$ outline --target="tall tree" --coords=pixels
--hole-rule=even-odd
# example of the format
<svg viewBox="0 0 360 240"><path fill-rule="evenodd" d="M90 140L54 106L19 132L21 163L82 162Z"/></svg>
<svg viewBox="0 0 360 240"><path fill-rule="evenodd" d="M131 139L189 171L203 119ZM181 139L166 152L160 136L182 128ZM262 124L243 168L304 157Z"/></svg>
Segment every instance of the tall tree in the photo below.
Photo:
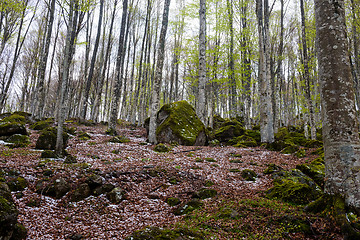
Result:
<svg viewBox="0 0 360 240"><path fill-rule="evenodd" d="M269 22L270 14L268 0L256 0L256 7L258 23L259 43L259 76L260 98L260 127L261 141L264 142L270 143L274 141L274 131L273 112L271 99L272 95L271 81L270 66L270 49Z"/></svg>
<svg viewBox="0 0 360 240"><path fill-rule="evenodd" d="M119 105L122 83L122 76L124 57L125 57L124 46L126 43L125 37L126 23L128 11L128 0L124 0L123 3L121 26L120 33L118 50L116 64L116 70L115 68L116 74L115 84L111 105L111 112L108 132L112 135L117 135L116 129L118 112L119 110Z"/></svg>
<svg viewBox="0 0 360 240"><path fill-rule="evenodd" d="M155 77L152 90L151 107L150 116L149 130L149 134L148 138L150 143L157 144L156 133L156 126L157 128L156 119L157 111L159 110L160 102L160 94L162 78L162 74L164 62L165 52L165 43L168 24L169 8L170 4L170 0L165 0L164 7L162 23L158 46L157 61L156 68Z"/></svg>
<svg viewBox="0 0 360 240"><path fill-rule="evenodd" d="M305 86L305 92L309 111L308 118L309 124L310 122L311 139L315 140L316 138L316 132L314 116L314 111L313 102L311 96L311 92L309 66L309 59L307 46L306 29L305 9L304 8L304 0L300 0L301 18L302 41L303 59L304 74Z"/></svg>
<svg viewBox="0 0 360 240"><path fill-rule="evenodd" d="M37 96L35 100L35 102L36 100L34 117L37 119L41 119L43 117L45 102L45 90L44 86L45 82L45 74L47 63L49 51L52 32L52 28L54 20L55 6L55 0L51 0L51 2L49 8L49 14L47 30L45 44L42 51L41 56L39 67L38 76L38 83L36 92Z"/></svg>
<svg viewBox="0 0 360 240"><path fill-rule="evenodd" d="M237 114L236 93L236 87L234 59L234 39L233 18L233 4L232 0L227 0L227 6L229 21L230 42L229 57L229 70L228 68L229 74L230 96L229 106L230 116L234 118Z"/></svg>
<svg viewBox="0 0 360 240"><path fill-rule="evenodd" d="M328 1L322 0L315 0L315 10L318 50L319 75L321 85L323 134L325 159L325 189L327 193L334 195L338 194L344 197L347 204L360 209L360 153L359 126L355 106L354 90L349 60L345 17L344 0L338 0Z"/></svg>
<svg viewBox="0 0 360 240"><path fill-rule="evenodd" d="M199 38L199 70L198 75L199 73L198 88L198 100L196 106L196 110L197 114L202 122L207 125L206 122L206 98L205 89L207 81L206 66L206 0L200 0L199 19L200 19Z"/></svg>
<svg viewBox="0 0 360 240"><path fill-rule="evenodd" d="M97 33L94 48L90 66L89 72L86 83L85 90L81 106L80 118L84 120L86 119L87 108L89 95L93 77L97 55L100 39L102 22L103 16L103 12L104 0L100 0L100 5L99 16Z"/></svg>

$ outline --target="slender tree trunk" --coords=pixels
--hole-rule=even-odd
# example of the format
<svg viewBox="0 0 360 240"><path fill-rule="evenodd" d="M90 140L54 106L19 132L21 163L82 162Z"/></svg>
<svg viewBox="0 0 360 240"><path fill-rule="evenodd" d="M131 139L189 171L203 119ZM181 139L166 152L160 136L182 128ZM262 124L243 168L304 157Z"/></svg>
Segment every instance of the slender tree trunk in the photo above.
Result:
<svg viewBox="0 0 360 240"><path fill-rule="evenodd" d="M274 140L273 113L271 98L272 94L271 84L270 63L269 49L270 45L269 32L269 10L268 1L264 0L264 7L262 1L263 0L257 0L257 16L258 20L259 42L260 49L259 74L260 100L260 125L261 141L263 142L272 143Z"/></svg>
<svg viewBox="0 0 360 240"><path fill-rule="evenodd" d="M125 34L126 23L128 11L128 2L129 1L125 0L123 2L123 10L122 17L120 34L118 52L116 64L116 76L113 96L112 97L111 108L111 112L109 124L109 133L115 135L117 135L116 129L118 112L119 108L119 104L122 84L122 71L125 53L124 54Z"/></svg>
<svg viewBox="0 0 360 240"><path fill-rule="evenodd" d="M354 90L349 60L348 47L346 35L344 1L340 0L331 1L315 0L315 9L318 49L319 72L321 88L321 93L323 132L325 159L325 191L330 194L334 195L339 194L345 198L346 203L360 210L360 159L359 126L355 107Z"/></svg>
<svg viewBox="0 0 360 240"><path fill-rule="evenodd" d="M196 110L197 114L202 122L206 125L206 98L205 89L207 81L206 66L206 0L200 0L200 5L199 16L200 20L199 41L199 72L198 95L198 101L196 105Z"/></svg>
<svg viewBox="0 0 360 240"><path fill-rule="evenodd" d="M229 74L230 95L229 108L231 117L235 117L238 113L237 112L237 107L236 100L237 96L236 89L235 70L234 61L234 39L233 18L233 13L232 4L233 6L232 0L227 0L227 6L229 21L230 40L229 59L229 70L228 68Z"/></svg>
<svg viewBox="0 0 360 240"><path fill-rule="evenodd" d="M308 121L310 125L311 137L311 139L315 140L316 138L316 132L314 116L314 111L313 104L311 96L310 80L309 65L308 61L309 62L307 50L306 35L305 17L304 4L304 0L300 0L301 15L302 27L302 39L303 51L304 71L304 75L306 87L305 91L307 100L307 104L309 108L309 114Z"/></svg>
<svg viewBox="0 0 360 240"><path fill-rule="evenodd" d="M152 97L150 117L149 130L149 134L148 138L150 143L157 144L156 133L156 126L157 128L156 119L157 111L159 110L160 102L160 94L162 77L162 73L164 61L165 53L165 42L168 23L170 0L165 0L164 4L164 8L162 24L159 40L158 47L156 70L154 82L152 90Z"/></svg>
<svg viewBox="0 0 360 240"><path fill-rule="evenodd" d="M101 28L103 15L103 10L104 0L100 0L100 7L98 25L97 33L94 48L90 66L88 77L86 83L86 85L84 95L82 101L81 107L80 118L84 120L86 119L87 108L90 89L94 72L96 59L97 57L97 53L99 45L101 32Z"/></svg>

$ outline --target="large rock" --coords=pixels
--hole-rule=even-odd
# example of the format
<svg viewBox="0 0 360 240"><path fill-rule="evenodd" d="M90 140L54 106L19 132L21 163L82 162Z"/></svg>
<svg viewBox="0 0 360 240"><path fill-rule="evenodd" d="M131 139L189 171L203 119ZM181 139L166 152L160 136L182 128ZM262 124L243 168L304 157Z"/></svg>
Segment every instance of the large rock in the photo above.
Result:
<svg viewBox="0 0 360 240"><path fill-rule="evenodd" d="M19 123L15 122L0 122L0 136L10 136L15 134L26 135L27 135L27 132L25 127L24 124Z"/></svg>
<svg viewBox="0 0 360 240"><path fill-rule="evenodd" d="M24 228L20 225L17 222L18 210L17 212L16 206L11 195L10 190L8 186L5 182L0 182L0 240L19 239L25 239L26 233L25 229L25 235L23 234Z"/></svg>
<svg viewBox="0 0 360 240"><path fill-rule="evenodd" d="M55 150L56 144L57 133L57 129L53 127L52 127L42 130L36 143L36 149L51 150ZM63 133L64 149L66 146L69 135L64 131Z"/></svg>
<svg viewBox="0 0 360 240"><path fill-rule="evenodd" d="M214 134L216 139L223 143L228 141L236 137L239 137L245 134L245 130L241 124L240 122L239 122L235 119L227 119L226 121L222 123L220 128L216 129L215 130L215 134Z"/></svg>
<svg viewBox="0 0 360 240"><path fill-rule="evenodd" d="M195 110L190 104L185 101L180 101L164 105L157 114L157 124L156 135L158 142L165 143L177 143L183 145L197 145L199 146L207 144L207 137L206 130L204 125L201 121L196 114Z"/></svg>

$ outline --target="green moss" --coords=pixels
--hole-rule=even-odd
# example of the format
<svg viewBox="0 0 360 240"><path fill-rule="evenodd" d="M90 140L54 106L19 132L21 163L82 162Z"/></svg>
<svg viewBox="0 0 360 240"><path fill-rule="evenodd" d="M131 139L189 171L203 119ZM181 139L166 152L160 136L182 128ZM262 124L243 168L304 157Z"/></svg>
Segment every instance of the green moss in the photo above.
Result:
<svg viewBox="0 0 360 240"><path fill-rule="evenodd" d="M15 123L25 124L26 122L26 120L24 116L17 114L13 114L9 116L4 118L3 120L2 118L2 122Z"/></svg>
<svg viewBox="0 0 360 240"><path fill-rule="evenodd" d="M14 178L10 179L7 183L11 191L20 191L24 190L27 186L28 184L26 180L22 177L19 176L19 177Z"/></svg>
<svg viewBox="0 0 360 240"><path fill-rule="evenodd" d="M194 108L190 104L185 101L180 101L164 105L159 112L164 112L170 115L156 128L156 135L160 140L159 136L164 132L170 131L167 129L171 129L173 135L177 136L180 140L179 144L190 145L194 145L200 133L205 133L205 126L197 116Z"/></svg>
<svg viewBox="0 0 360 240"><path fill-rule="evenodd" d="M242 126L238 121L233 119L234 120L227 120L223 123L219 129L216 129L214 134L215 138L221 142L227 142L232 139L232 138L237 137L244 135L245 131L245 130Z"/></svg>
<svg viewBox="0 0 360 240"><path fill-rule="evenodd" d="M154 149L154 151L162 153L165 153L171 151L171 147L168 146L164 144L160 143L161 144L157 144Z"/></svg>
<svg viewBox="0 0 360 240"><path fill-rule="evenodd" d="M323 146L323 142L318 140L312 140L310 139L306 141L304 145L306 146L304 147L313 148L319 148Z"/></svg>
<svg viewBox="0 0 360 240"><path fill-rule="evenodd" d="M52 119L49 119L45 120L39 121L35 123L30 126L30 129L37 130L42 130L51 126L53 123Z"/></svg>
<svg viewBox="0 0 360 240"><path fill-rule="evenodd" d="M306 156L306 153L305 149L299 149L295 154L296 157L301 158L302 158Z"/></svg>
<svg viewBox="0 0 360 240"><path fill-rule="evenodd" d="M201 240L205 239L201 234L191 231L187 229L174 229L176 230L165 229L154 227L148 227L148 228L134 232L131 236L125 239L128 240L171 240L180 239L185 240L189 239L197 240Z"/></svg>
<svg viewBox="0 0 360 240"><path fill-rule="evenodd" d="M37 138L36 147L37 149L50 150L55 150L56 144L57 132L57 128L53 127L48 127L50 128L43 129L40 133L38 140ZM69 136L66 132L63 132L64 149L66 147Z"/></svg>
<svg viewBox="0 0 360 240"><path fill-rule="evenodd" d="M87 140L91 139L91 136L85 132L81 132L78 134L78 138L81 140Z"/></svg>
<svg viewBox="0 0 360 240"><path fill-rule="evenodd" d="M320 158L317 158L309 164L301 164L296 166L297 170L298 169L305 174L315 181L319 186L323 188L324 187L325 169L324 159Z"/></svg>
<svg viewBox="0 0 360 240"><path fill-rule="evenodd" d="M253 139L258 143L262 142L261 141L261 137L260 132L259 130L246 130L245 135L251 137Z"/></svg>
<svg viewBox="0 0 360 240"><path fill-rule="evenodd" d="M249 169L245 169L243 170L242 170L241 174L242 178L243 178L247 181L255 181L257 177L257 175L253 170Z"/></svg>
<svg viewBox="0 0 360 240"><path fill-rule="evenodd" d="M58 157L55 152L56 151L48 150L44 150L41 154L41 156L39 157L44 158L58 158Z"/></svg>
<svg viewBox="0 0 360 240"><path fill-rule="evenodd" d="M218 162L213 158L207 158L209 157L205 158L205 161L210 162Z"/></svg>
<svg viewBox="0 0 360 240"><path fill-rule="evenodd" d="M24 124L19 123L15 122L0 122L0 136L10 136L16 134L26 135L28 134L24 125Z"/></svg>
<svg viewBox="0 0 360 240"><path fill-rule="evenodd" d="M180 199L175 197L170 197L166 199L166 203L170 204L168 205L171 206L175 206L181 203Z"/></svg>
<svg viewBox="0 0 360 240"><path fill-rule="evenodd" d="M109 142L118 143L126 143L130 142L130 139L124 136L116 136L112 137L109 141Z"/></svg>
<svg viewBox="0 0 360 240"><path fill-rule="evenodd" d="M275 182L275 186L268 190L267 197L271 199L279 199L289 203L298 204L306 204L315 199L321 196L322 192L320 190L310 186L308 184L302 183L294 178L281 179L283 180Z"/></svg>
<svg viewBox="0 0 360 240"><path fill-rule="evenodd" d="M195 198L203 199L210 198L211 198L217 195L217 191L213 189L204 188L194 193L192 197Z"/></svg>
<svg viewBox="0 0 360 240"><path fill-rule="evenodd" d="M5 141L12 143L12 147L16 147L14 148L21 147L25 147L29 145L30 143L30 139L27 135L15 134L11 136Z"/></svg>
<svg viewBox="0 0 360 240"><path fill-rule="evenodd" d="M237 168L233 168L228 170L230 171L228 172L231 172L236 173L241 171Z"/></svg>
<svg viewBox="0 0 360 240"><path fill-rule="evenodd" d="M271 174L275 172L281 171L283 169L275 164L269 164L267 168L265 169L263 173L266 174Z"/></svg>
<svg viewBox="0 0 360 240"><path fill-rule="evenodd" d="M198 199L193 199L185 203L181 204L180 205L180 206L175 209L174 214L176 215L180 215L187 214L195 210L196 209L198 209L203 206L203 203Z"/></svg>
<svg viewBox="0 0 360 240"><path fill-rule="evenodd" d="M290 145L281 150L281 153L286 154L292 154L298 151L299 149L299 147L295 145Z"/></svg>
<svg viewBox="0 0 360 240"><path fill-rule="evenodd" d="M108 135L113 136L117 136L117 131L114 129L111 128L107 129L105 133Z"/></svg>
<svg viewBox="0 0 360 240"><path fill-rule="evenodd" d="M229 141L230 144L230 141L235 141L235 144L231 144L235 147L256 147L258 145L256 141L252 137L244 135L237 137Z"/></svg>

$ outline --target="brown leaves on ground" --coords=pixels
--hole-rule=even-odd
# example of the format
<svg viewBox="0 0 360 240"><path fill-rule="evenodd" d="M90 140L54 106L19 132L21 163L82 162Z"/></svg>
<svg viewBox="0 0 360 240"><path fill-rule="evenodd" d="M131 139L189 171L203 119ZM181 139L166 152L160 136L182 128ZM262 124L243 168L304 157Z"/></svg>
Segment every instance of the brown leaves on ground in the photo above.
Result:
<svg viewBox="0 0 360 240"><path fill-rule="evenodd" d="M149 226L174 226L178 223L186 224L191 217L197 217L198 211L186 218L172 214L175 207L168 206L166 199L170 197L177 197L183 202L191 198L192 194L209 183L214 184L210 187L217 190L218 194L214 199L205 200L204 212L218 211L223 202L234 201L242 206L246 201L259 202L265 190L272 186L271 176L263 174L268 164L274 163L286 169L292 169L298 164L306 162L308 158L299 159L291 155L285 155L260 148L210 147L176 146L168 153L158 153L153 150L154 146L146 144L145 129L125 127L119 130L120 135L130 138L129 143L113 143L107 142L111 137L104 134L106 126L86 127L77 125L78 131L86 132L91 136L91 140L81 140L75 135L69 141L68 152L77 158L77 163L67 164L58 159L47 161L40 158L41 151L33 149L39 132L31 131L31 144L28 148L9 149L4 145L0 145L0 167L6 170L15 169L29 182L29 186L23 192L22 198L14 192L14 197L19 210L19 221L28 229L28 239L68 239L76 234L86 239L123 239L134 231ZM42 179L49 181L60 177L69 181L74 188L91 174L101 175L107 183L111 183L125 192L125 199L117 205L111 204L104 194L97 196L91 196L79 202L70 202L71 191L59 200L35 193L35 184ZM269 210L269 205L246 211L249 228L266 238L266 231L270 229L260 225L262 221L255 221L258 217L257 211ZM242 169L252 169L259 175L254 182L244 180L241 176ZM311 224L319 230L328 231L326 220L320 218ZM218 230L213 239L226 239L233 235L227 235ZM303 239L304 235L294 234L291 239ZM52 175L48 177L44 176L44 170L52 170ZM37 206L28 206L30 201L38 201ZM208 224L216 224L215 220L209 220ZM334 239L339 238L338 234L334 233ZM232 227L230 221L228 228Z"/></svg>

